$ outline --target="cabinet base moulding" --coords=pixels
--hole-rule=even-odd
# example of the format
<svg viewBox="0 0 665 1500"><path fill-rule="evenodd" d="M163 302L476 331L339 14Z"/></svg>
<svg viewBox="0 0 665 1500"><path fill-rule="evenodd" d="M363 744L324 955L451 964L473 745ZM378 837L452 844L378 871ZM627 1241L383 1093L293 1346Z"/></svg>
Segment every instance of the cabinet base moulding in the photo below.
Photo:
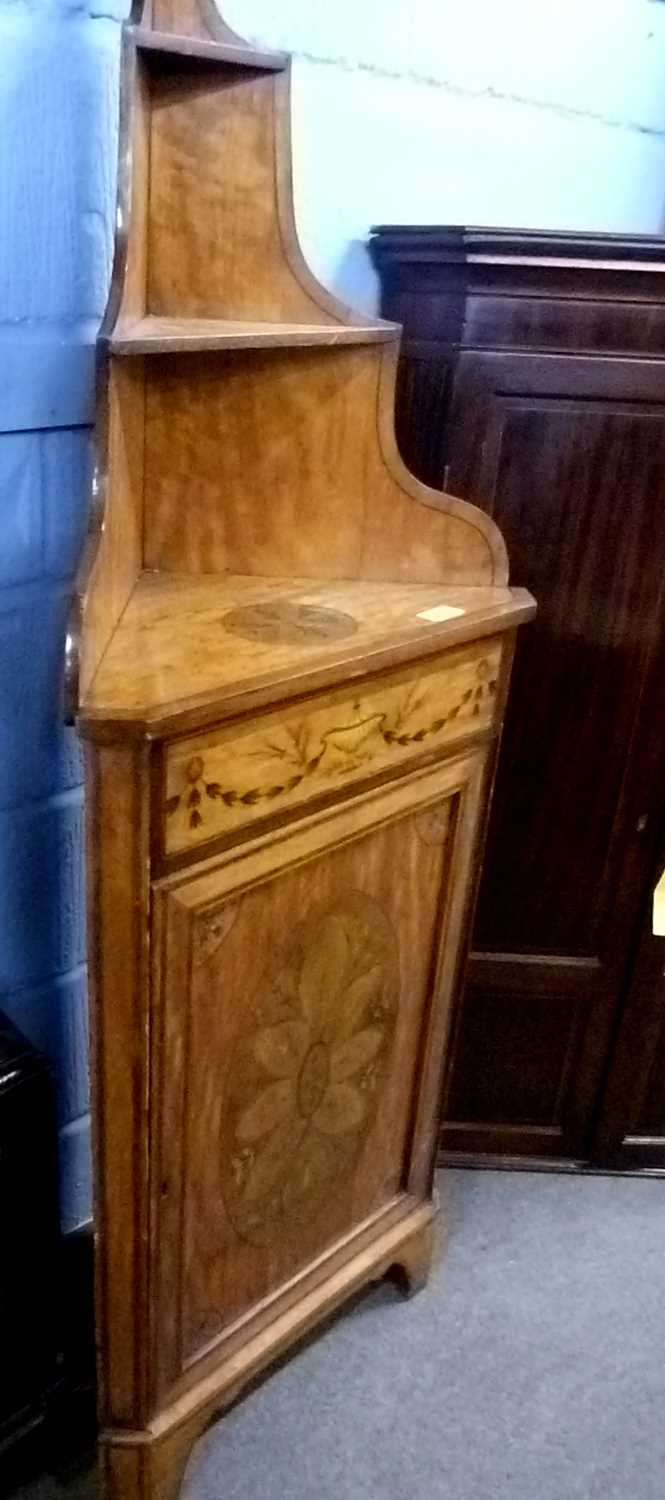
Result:
<svg viewBox="0 0 665 1500"><path fill-rule="evenodd" d="M361 1289L389 1275L394 1276L406 1296L414 1296L425 1287L436 1248L439 1215L435 1203L418 1205L390 1227L382 1231L336 1270L247 1342L227 1362L191 1388L181 1399L162 1411L158 1419L141 1431L109 1430L100 1434L100 1463L106 1500L126 1500L127 1494L140 1494L143 1500L177 1500L191 1452L198 1438L274 1360L278 1359Z"/></svg>

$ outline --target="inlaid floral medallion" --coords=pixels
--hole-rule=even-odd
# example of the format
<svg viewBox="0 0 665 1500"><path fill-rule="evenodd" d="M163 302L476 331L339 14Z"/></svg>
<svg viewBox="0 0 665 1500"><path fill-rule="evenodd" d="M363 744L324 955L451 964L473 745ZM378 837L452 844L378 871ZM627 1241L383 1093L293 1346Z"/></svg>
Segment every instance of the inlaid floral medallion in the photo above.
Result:
<svg viewBox="0 0 665 1500"><path fill-rule="evenodd" d="M236 608L224 615L223 624L226 630L245 639L273 643L296 644L321 640L343 639L357 631L357 622L350 614L336 609L284 599L277 599Z"/></svg>
<svg viewBox="0 0 665 1500"><path fill-rule="evenodd" d="M252 1024L239 1038L228 1074L221 1147L225 1208L239 1236L262 1246L308 1216L324 1192L334 1193L335 1185L352 1170L374 1119L394 1039L399 987L399 964L396 938L388 918L372 897L351 891L330 907L311 911L276 960L268 964L252 1010Z"/></svg>

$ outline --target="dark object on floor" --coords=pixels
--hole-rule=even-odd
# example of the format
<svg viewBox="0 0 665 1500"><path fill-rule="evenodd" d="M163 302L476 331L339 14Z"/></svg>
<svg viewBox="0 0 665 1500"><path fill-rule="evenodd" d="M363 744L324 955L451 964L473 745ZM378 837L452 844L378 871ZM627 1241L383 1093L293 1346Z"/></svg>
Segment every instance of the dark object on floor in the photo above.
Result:
<svg viewBox="0 0 665 1500"><path fill-rule="evenodd" d="M647 928L651 892L664 862L665 756L662 734L662 685L665 672L665 594L662 587L665 508L665 242L662 238L466 228L400 226L376 230L371 247L383 284L383 314L405 324L397 403L397 431L405 460L420 478L472 500L493 515L506 537L515 582L532 589L540 604L535 624L518 642L466 994L460 1010L445 1108L444 1148L479 1159L489 1154L579 1161L620 1168L665 1166L665 939L653 941Z"/></svg>
<svg viewBox="0 0 665 1500"><path fill-rule="evenodd" d="M0 1464L9 1467L11 1449L32 1440L43 1421L46 1397L55 1380L57 1343L55 1326L58 1237L56 1121L50 1075L46 1061L0 1012L0 1280Z"/></svg>
<svg viewBox="0 0 665 1500"><path fill-rule="evenodd" d="M58 1380L48 1402L45 1438L49 1465L57 1470L78 1465L95 1443L97 1432L96 1406L93 1233L91 1225L62 1238L59 1256L59 1314L57 1330L59 1358Z"/></svg>
<svg viewBox="0 0 665 1500"><path fill-rule="evenodd" d="M46 1061L0 1012L0 1412L0 1495L9 1494L33 1475L43 1472L73 1473L88 1458L96 1436L93 1265L93 1235L89 1228L60 1237L57 1186L57 1128L50 1074Z"/></svg>

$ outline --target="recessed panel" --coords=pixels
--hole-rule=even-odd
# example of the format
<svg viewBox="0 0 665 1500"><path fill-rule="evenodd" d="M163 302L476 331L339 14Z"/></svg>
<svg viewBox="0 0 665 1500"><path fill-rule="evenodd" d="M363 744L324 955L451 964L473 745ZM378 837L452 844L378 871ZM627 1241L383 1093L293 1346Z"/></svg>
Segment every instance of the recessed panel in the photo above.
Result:
<svg viewBox="0 0 665 1500"><path fill-rule="evenodd" d="M564 1124L567 1082L585 1011L576 998L551 995L490 994L469 990L460 1016L451 1086L445 1108L448 1122L544 1126Z"/></svg>
<svg viewBox="0 0 665 1500"><path fill-rule="evenodd" d="M163 1122L164 1181L174 1190L173 1161L181 1160L180 1205L174 1221L182 1238L176 1317L181 1368L232 1325L400 1194L405 1186L417 1075L421 1059L434 958L446 903L446 876L450 867L457 795L448 796L311 857L294 834L293 863L246 889L224 889L223 899L210 899L210 881L186 914L188 960L170 967L168 955L179 947L177 910L167 929L164 1031L169 1079L181 1076L182 1089L168 1096Z"/></svg>
<svg viewBox="0 0 665 1500"><path fill-rule="evenodd" d="M496 788L476 933L477 946L500 952L532 952L603 956L606 920L614 921L615 899L608 904L617 839L634 830L622 823L623 782L635 751L633 733L649 660L662 631L663 575L660 535L664 503L665 421L662 409L627 403L602 403L510 396L496 400L497 442L493 514L506 536L515 581L532 589L539 602L535 624L518 644L509 709Z"/></svg>

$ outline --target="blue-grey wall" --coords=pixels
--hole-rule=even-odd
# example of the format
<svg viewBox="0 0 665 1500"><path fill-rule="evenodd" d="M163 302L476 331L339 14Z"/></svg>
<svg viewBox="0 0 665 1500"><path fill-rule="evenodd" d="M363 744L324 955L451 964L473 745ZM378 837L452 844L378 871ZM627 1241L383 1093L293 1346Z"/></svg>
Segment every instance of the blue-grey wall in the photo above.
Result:
<svg viewBox="0 0 665 1500"><path fill-rule="evenodd" d="M119 23L125 0L0 0L0 856L0 1005L54 1059L60 1110L63 1224L71 1228L90 1216L90 1190L81 777L76 738L60 726L59 687L66 602L85 522L93 389L92 341L105 301L110 267L116 151ZM379 26L376 0L344 0L323 8L307 0L227 0L226 18L241 31L296 49L294 138L298 218L306 251L319 274L335 289L371 307L376 290L362 246L369 224L384 219L525 224L655 231L661 226L665 173L665 6L637 0L467 0L383 0Z"/></svg>
<svg viewBox="0 0 665 1500"><path fill-rule="evenodd" d="M90 1193L86 990L85 986L81 766L75 733L62 727L59 696L64 624L72 575L79 554L86 514L93 384L93 339L105 299L109 267L117 105L118 20L90 16L68 4L24 4L0 3L0 1005L53 1060L58 1090L63 1222L69 1229L89 1217Z"/></svg>
<svg viewBox="0 0 665 1500"><path fill-rule="evenodd" d="M655 233L665 227L665 4L660 0L407 0L335 0L334 5L302 0L224 0L227 19L242 35L290 50L295 56L294 140L296 208L305 254L315 272L350 302L372 308L377 283L363 248L370 225L383 222L478 224Z"/></svg>

